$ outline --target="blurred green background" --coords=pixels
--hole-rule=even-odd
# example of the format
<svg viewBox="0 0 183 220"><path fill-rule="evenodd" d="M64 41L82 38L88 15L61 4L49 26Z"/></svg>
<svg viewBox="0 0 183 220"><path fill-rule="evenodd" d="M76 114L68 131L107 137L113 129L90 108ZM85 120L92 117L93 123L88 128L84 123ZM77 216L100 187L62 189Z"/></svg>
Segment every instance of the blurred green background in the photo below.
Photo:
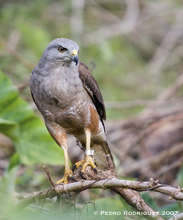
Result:
<svg viewBox="0 0 183 220"><path fill-rule="evenodd" d="M143 99L150 99L155 97L174 80L180 71L180 62L182 58L179 47L179 57L175 60L170 59L172 63L166 64L169 60L169 56L176 56L176 53L172 54L168 50L168 57L162 57L166 60L158 63L156 51L161 44L167 33L175 21L177 12L180 8L179 1L138 1L138 9L135 2L127 1L93 1L81 1L81 3L74 3L71 1L41 1L35 0L33 1L11 1L1 2L0 22L1 44L0 42L1 54L1 70L10 77L17 86L20 86L29 79L31 70L37 63L48 42L57 37L64 37L71 38L79 43L80 47L80 60L86 63L93 72L101 88L105 101L121 101ZM142 108L135 108L121 111L115 109L107 108L107 112L108 118L121 118L139 112ZM156 63L152 69L152 62ZM25 91L21 93L24 95Z"/></svg>
<svg viewBox="0 0 183 220"><path fill-rule="evenodd" d="M71 38L80 44L80 60L87 65L98 82L106 104L108 121L120 120L135 116L140 113L149 102L155 100L167 88L173 83L182 72L183 50L183 2L176 0L81 0L35 0L31 1L25 0L12 1L0 1L0 135L0 161L4 164L0 168L2 178L0 186L0 195L1 201L6 201L1 209L5 216L11 211L16 214L16 218L8 215L8 219L19 219L18 208L10 210L6 207L12 207L14 190L15 184L18 191L33 191L49 186L37 164L63 165L63 153L51 139L34 105L30 95L28 83L32 70L37 63L48 43L53 39L59 37ZM53 207L50 201L45 204L45 209L39 204L29 207L27 212L22 213L22 218L32 219L39 213L38 219L47 218L62 219L67 217L61 216L59 212L47 214ZM113 205L116 210L126 210L127 206L123 200L122 204L119 198L115 197L116 204L111 198L103 201L98 191L93 193L99 207L104 207L106 202ZM149 194L143 195L149 203L157 209L182 210L182 203L173 203L169 208L169 203L157 206L153 200L152 202ZM178 173L178 183L183 184L183 169ZM96 218L102 219L102 217L90 215L91 219ZM4 191L10 196L5 199ZM182 98L182 90L177 96ZM89 212L94 212L92 207ZM114 219L113 216L106 219Z"/></svg>

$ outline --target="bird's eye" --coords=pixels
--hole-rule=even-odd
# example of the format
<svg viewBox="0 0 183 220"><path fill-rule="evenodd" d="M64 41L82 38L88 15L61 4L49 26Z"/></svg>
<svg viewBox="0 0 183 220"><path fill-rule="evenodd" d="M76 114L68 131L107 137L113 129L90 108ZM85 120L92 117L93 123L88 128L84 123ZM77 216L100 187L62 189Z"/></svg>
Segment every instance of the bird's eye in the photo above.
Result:
<svg viewBox="0 0 183 220"><path fill-rule="evenodd" d="M57 48L59 52L63 53L63 52L67 51L67 49L61 46L57 46L59 47Z"/></svg>

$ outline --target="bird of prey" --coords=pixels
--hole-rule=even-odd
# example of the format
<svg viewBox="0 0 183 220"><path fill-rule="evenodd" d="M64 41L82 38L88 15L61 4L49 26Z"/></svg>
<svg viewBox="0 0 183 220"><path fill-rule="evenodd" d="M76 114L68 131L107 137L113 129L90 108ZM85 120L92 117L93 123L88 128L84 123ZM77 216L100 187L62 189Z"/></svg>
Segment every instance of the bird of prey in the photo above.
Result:
<svg viewBox="0 0 183 220"><path fill-rule="evenodd" d="M65 170L63 178L56 182L57 184L64 183L66 184L73 173L70 168L69 161L67 141L67 134L73 135L81 144L85 152L85 156L83 160L77 162L75 165L77 167L81 166L81 172L85 172L87 166L91 166L96 171L98 166L102 166L102 159L107 161L109 156L111 157L111 153L107 143L104 125L104 121L106 117L104 102L96 80L94 79L86 65L80 62L78 58L79 48L78 44L70 39L62 38L57 38L49 43L38 64L32 72L30 83L31 94L36 105L43 117L47 128L49 132L59 146L63 148L65 161ZM103 151L102 158L95 160L99 155L96 153L99 148Z"/></svg>

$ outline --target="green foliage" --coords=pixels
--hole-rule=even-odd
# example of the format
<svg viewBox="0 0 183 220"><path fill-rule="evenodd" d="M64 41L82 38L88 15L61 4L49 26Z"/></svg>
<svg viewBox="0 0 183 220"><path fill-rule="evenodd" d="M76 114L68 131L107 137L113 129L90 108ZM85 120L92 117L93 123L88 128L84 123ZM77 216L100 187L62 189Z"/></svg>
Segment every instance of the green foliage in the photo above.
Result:
<svg viewBox="0 0 183 220"><path fill-rule="evenodd" d="M23 219L26 220L30 220L34 219L39 220L67 220L71 219L82 220L94 220L92 219L101 220L107 219L109 220L128 219L145 220L149 219L149 217L138 214L135 215L136 211L123 200L121 200L118 196L112 197L108 197L94 200L87 203L83 203L76 200L75 201L71 200L71 197L67 194L62 195L60 199L49 199L42 201L35 201L34 203L30 204L23 200L17 200L17 194L15 194L15 183L17 182L16 177L17 169L13 169L9 173L8 171L0 181L0 198L1 204L0 209L1 217L0 219L15 220ZM173 203L164 207L158 208L147 192L143 196L146 201L152 207L161 214L163 218L167 219L171 217L175 212L180 213L182 209L181 205L177 203Z"/></svg>
<svg viewBox="0 0 183 220"><path fill-rule="evenodd" d="M93 69L93 74L99 83L104 99L108 101L118 101L147 98L152 98L151 86L139 85L137 83L143 81L146 74L144 70L145 61L138 49L132 45L128 38L119 36L96 45L92 44L84 45L80 41L80 59L86 63L90 67L92 67L91 62L97 67ZM35 65L43 52L49 41L57 37L63 37L72 38L75 40L71 35L72 30L70 30L69 21L69 15L72 14L70 1L44 1L36 0L34 1L26 1L25 5L20 2L5 4L3 8L0 11L0 16L3 33L2 34L5 40L11 30L16 30L20 35L20 39L17 48L18 53L29 63ZM21 82L25 80L30 71L20 62L10 55L5 60L3 56L2 64L4 72L9 73L13 73L12 78L17 82ZM107 118L118 118L125 117L139 113L143 108L134 107L134 108L125 110L113 109L107 109ZM92 16L86 11L86 18L85 22L89 24L84 26L87 27L90 32L92 24L97 26ZM60 12L56 10L56 14L53 14L57 5L62 8Z"/></svg>
<svg viewBox="0 0 183 220"><path fill-rule="evenodd" d="M18 169L12 169L11 172L5 174L1 180L0 181L0 199L1 203L0 210L1 216L0 214L0 219L12 219L13 216L12 215L13 212L14 214L16 209L14 205L13 206L14 203L12 194L13 195L15 192L15 186L16 170ZM11 218L8 217L10 217L11 215Z"/></svg>
<svg viewBox="0 0 183 220"><path fill-rule="evenodd" d="M150 205L153 209L153 210L158 211L159 209L156 203L153 199L149 194L150 193L145 192L141 194L143 199L144 199L146 203Z"/></svg>
<svg viewBox="0 0 183 220"><path fill-rule="evenodd" d="M26 164L40 163L57 164L63 164L63 155L62 151L56 144L50 136L47 131L44 124L38 116L36 116L28 104L19 96L18 92L9 79L0 71L0 131L10 137L14 142L18 153L22 162Z"/></svg>
<svg viewBox="0 0 183 220"><path fill-rule="evenodd" d="M24 21L20 21L22 22L18 22L17 27L23 37L23 42L26 48L30 50L31 50L39 59L42 54L44 50L47 46L50 41L50 38L48 32L45 32L44 30L37 26L32 24L32 23Z"/></svg>
<svg viewBox="0 0 183 220"><path fill-rule="evenodd" d="M124 211L133 211L133 209L127 205L125 201L117 197L113 198L103 198L87 204L79 203L78 207L69 206L64 208L54 200L37 202L22 210L20 204L15 206L15 199L14 195L16 182L18 190L27 187L25 191L32 190L35 186L32 181L41 183L41 188L43 188L42 177L38 171L36 174L30 165L24 174L22 178L15 179L16 169L12 170L18 163L31 164L39 163L56 164L63 164L63 153L49 135L42 121L34 113L28 104L22 99L10 80L0 71L0 131L11 138L15 145L17 151L10 160L8 172L0 181L0 218L9 220L30 219L43 220L51 219L55 220L70 219L125 219ZM0 32L5 42L0 42L1 62L1 69L10 76L17 85L28 79L31 70L25 63L35 65L50 40L56 37L65 37L72 38L69 22L72 14L71 5L71 1L34 0L34 1L15 1L8 1L1 6L0 11L0 23L1 27ZM108 101L118 101L151 98L158 95L161 90L169 86L176 77L176 69L174 65L172 70L161 76L161 80L153 82L153 77L146 71L147 61L153 57L153 51L148 51L147 55L141 51L141 47L134 45L132 40L127 36L122 36L104 41L97 45L89 45L80 43L80 59L86 63L90 68L96 66L93 70L93 74L99 83L104 99ZM94 17L92 13L94 7L85 7L84 14L84 32L91 32L99 27L98 21L102 25L102 15ZM167 206L159 207L147 191L142 196L150 206L161 213L165 211L183 211L182 204L173 201ZM108 118L120 118L139 113L144 107L136 107L129 109L107 109L107 114ZM105 3L99 4L101 8L106 9L115 14L113 10L118 10L120 19L122 10L114 4L110 0L107 8ZM183 167L179 172L177 179L178 184L183 188ZM21 59L5 50L8 47L16 48L16 52ZM177 7L181 4L179 0L163 0L171 3ZM106 213L100 211L120 211L121 215ZM13 45L12 35L16 39L17 33L19 38L17 45ZM133 217L135 219L148 219L141 216ZM168 212L162 217L170 218ZM148 35L144 37L145 41L149 39ZM31 96L26 92L20 95L26 95ZM161 43L155 40L155 45ZM10 46L5 44L11 42ZM156 0L157 3L162 1ZM56 9L59 4L60 8ZM131 215L127 218L131 219Z"/></svg>
<svg viewBox="0 0 183 220"><path fill-rule="evenodd" d="M8 170L10 170L15 167L21 163L19 154L18 153L14 153L12 157L10 159L9 163Z"/></svg>
<svg viewBox="0 0 183 220"><path fill-rule="evenodd" d="M133 209L128 206L125 202L121 202L118 197L97 199L96 201L92 201L89 203L84 203L78 202L79 206L74 203L76 202L69 199L69 195L62 195L62 198L58 200L50 200L38 201L34 203L29 205L23 200L17 200L15 192L15 188L16 178L17 169L12 169L11 171L6 173L0 181L0 200L2 203L0 207L1 219L14 220L24 219L25 220L30 220L34 219L39 220L51 220L49 219L58 220L67 220L71 219L82 220L94 220L92 219L100 220L104 219L113 220L117 220L124 216L125 211ZM137 219L144 219L142 218L134 218Z"/></svg>

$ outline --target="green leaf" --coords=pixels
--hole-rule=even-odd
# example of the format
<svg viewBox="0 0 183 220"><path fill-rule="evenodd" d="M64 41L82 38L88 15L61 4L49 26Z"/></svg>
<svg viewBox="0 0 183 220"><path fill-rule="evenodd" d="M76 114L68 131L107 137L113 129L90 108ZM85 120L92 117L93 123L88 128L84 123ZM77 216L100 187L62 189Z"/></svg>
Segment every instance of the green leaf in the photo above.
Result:
<svg viewBox="0 0 183 220"><path fill-rule="evenodd" d="M14 153L12 157L10 158L9 167L8 165L8 170L10 170L15 167L19 164L20 164L20 158L18 154L19 153Z"/></svg>
<svg viewBox="0 0 183 220"><path fill-rule="evenodd" d="M0 179L0 200L1 202L0 211L2 219L8 219L7 217L12 213L14 205L13 207L14 200L13 202L13 195L15 191L15 184L16 174L17 168L13 169L9 172L6 172L4 176Z"/></svg>
<svg viewBox="0 0 183 220"><path fill-rule="evenodd" d="M144 192L140 194L142 195L142 197L149 206L153 208L152 209L156 210L157 212L159 208L158 207L155 201L150 195L148 192Z"/></svg>
<svg viewBox="0 0 183 220"><path fill-rule="evenodd" d="M30 50L34 52L34 54L38 57L40 57L43 52L50 41L50 38L47 31L46 33L44 30L37 26L32 24L32 23L26 21L22 21L17 24L17 27L22 34L23 40L24 43L26 47L30 49Z"/></svg>
<svg viewBox="0 0 183 220"><path fill-rule="evenodd" d="M61 149L57 145L48 133L42 120L37 116L34 113L28 104L20 97L18 92L9 79L0 71L0 131L13 139L18 153L22 162L26 164L44 163L51 164L63 164L63 153Z"/></svg>
<svg viewBox="0 0 183 220"><path fill-rule="evenodd" d="M8 120L1 118L0 119L0 132L3 133L13 139L16 139L18 136L18 124L13 121Z"/></svg>

